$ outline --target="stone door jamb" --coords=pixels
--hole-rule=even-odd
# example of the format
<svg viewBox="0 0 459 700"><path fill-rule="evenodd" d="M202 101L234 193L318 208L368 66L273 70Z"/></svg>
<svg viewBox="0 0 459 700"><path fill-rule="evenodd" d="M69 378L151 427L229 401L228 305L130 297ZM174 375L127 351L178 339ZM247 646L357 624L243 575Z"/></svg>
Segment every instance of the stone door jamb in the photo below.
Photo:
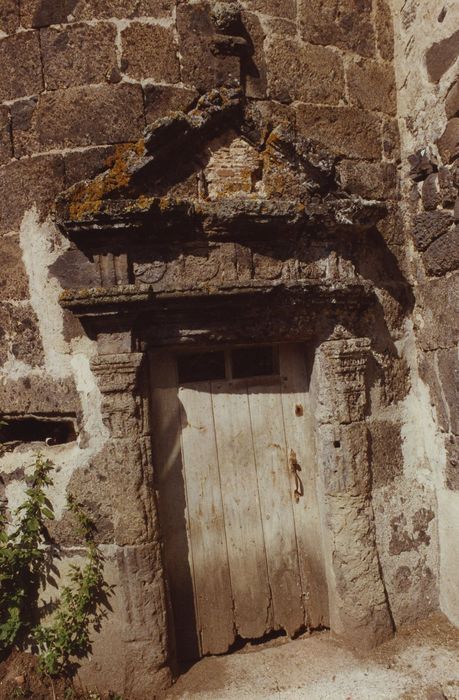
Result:
<svg viewBox="0 0 459 700"><path fill-rule="evenodd" d="M169 615L165 576L162 562L161 543L155 493L153 487L153 471L148 400L149 383L144 353L124 352L97 355L91 362L91 368L95 375L102 395L102 414L104 423L110 431L111 452L124 462L112 466L118 470L117 481L125 480L125 498L120 498L121 512L116 512L115 538L124 545L118 548L117 561L119 573L119 587L122 600L123 619L121 625L122 640L125 648L125 686L133 697L144 697L147 691L155 698L157 692L171 685L174 647L168 624ZM123 530L128 528L137 535L136 543L123 541ZM126 496L132 493L129 481L137 480L135 502ZM117 339L114 334L114 348Z"/></svg>
<svg viewBox="0 0 459 700"><path fill-rule="evenodd" d="M311 385L315 408L316 432L317 485L319 505L322 521L323 543L330 609L330 625L332 633L353 647L365 649L374 647L392 636L394 628L381 571L376 543L371 491L371 468L368 429L365 420L367 409L367 366L371 353L370 341L366 337L325 341L317 348Z"/></svg>
<svg viewBox="0 0 459 700"><path fill-rule="evenodd" d="M317 485L330 611L331 632L349 645L367 648L377 645L393 634L393 624L381 575L376 545L371 495L371 482L368 431L365 421L367 405L366 366L371 352L369 339L364 338L324 341L316 350L311 386L316 424ZM98 354L91 364L103 397L102 408L104 421L110 431L111 440L124 448L121 452L142 463L131 470L125 465L125 479L140 473L142 480L139 502L127 505L129 512L124 515L142 522L143 532L139 546L123 547L119 560L122 590L125 603L124 640L128 646L142 644L158 650L158 642L162 641L163 654L157 661L157 672L163 674L174 653L174 642L171 635L165 575L161 555L161 541L154 487L154 469L151 452L151 430L149 414L149 381L143 352ZM139 582L139 570L143 571L143 580Z"/></svg>

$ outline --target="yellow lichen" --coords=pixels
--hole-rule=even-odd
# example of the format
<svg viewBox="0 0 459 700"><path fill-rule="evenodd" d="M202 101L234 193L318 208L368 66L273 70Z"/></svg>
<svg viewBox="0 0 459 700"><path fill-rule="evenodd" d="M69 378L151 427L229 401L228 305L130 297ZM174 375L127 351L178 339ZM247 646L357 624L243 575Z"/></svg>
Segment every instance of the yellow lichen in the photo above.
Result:
<svg viewBox="0 0 459 700"><path fill-rule="evenodd" d="M159 203L159 208L161 212L167 211L170 207L171 205L171 201L170 197L166 196L164 196L160 198Z"/></svg>
<svg viewBox="0 0 459 700"><path fill-rule="evenodd" d="M117 145L114 154L110 160L109 170L87 183L80 183L74 187L69 203L69 215L72 220L83 220L86 216L96 213L101 209L103 200L107 199L110 194L128 187L130 182L129 165L133 157L142 155L144 151L144 142L141 138L136 144L129 143Z"/></svg>
<svg viewBox="0 0 459 700"><path fill-rule="evenodd" d="M148 209L149 207L152 203L154 199L153 197L149 197L145 195L140 195L136 201L136 204L139 209Z"/></svg>

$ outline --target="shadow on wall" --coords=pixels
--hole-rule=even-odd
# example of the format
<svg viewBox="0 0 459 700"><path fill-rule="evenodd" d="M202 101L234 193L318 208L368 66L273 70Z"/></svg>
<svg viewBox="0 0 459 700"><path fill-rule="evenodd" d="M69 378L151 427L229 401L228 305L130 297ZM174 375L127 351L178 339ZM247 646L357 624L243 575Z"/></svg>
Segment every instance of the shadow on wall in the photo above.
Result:
<svg viewBox="0 0 459 700"><path fill-rule="evenodd" d="M54 0L40 0L37 4L33 17L32 24L33 27L40 27L67 21L67 17L72 13L79 0L59 0L59 3Z"/></svg>

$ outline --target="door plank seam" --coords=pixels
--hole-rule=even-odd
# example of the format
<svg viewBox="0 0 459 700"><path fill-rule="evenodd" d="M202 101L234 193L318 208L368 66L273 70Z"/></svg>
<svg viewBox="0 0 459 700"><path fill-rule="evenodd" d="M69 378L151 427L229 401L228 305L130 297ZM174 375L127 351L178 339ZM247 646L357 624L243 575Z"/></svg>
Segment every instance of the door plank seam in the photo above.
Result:
<svg viewBox="0 0 459 700"><path fill-rule="evenodd" d="M302 588L301 603L303 610L303 617L306 625L307 623L307 613L303 594L306 590L305 573L302 569L299 552L299 544L298 540L296 519L291 494L290 495L290 502L296 546L296 555L301 585ZM289 447L287 443L288 438L287 431L287 426L284 408L284 404L283 399L284 395L282 381L282 373L279 380L280 401L286 444L286 448L285 455L288 462L288 455ZM289 482L291 486L291 483L290 473L288 469ZM304 502L300 505L304 506Z"/></svg>
<svg viewBox="0 0 459 700"><path fill-rule="evenodd" d="M247 381L246 388L246 392L250 426L250 436L252 444L252 448L254 459L256 478L256 483L258 498L258 505L263 536L263 548L266 567L267 579L270 595L269 605L267 609L267 626L265 630L266 634L269 630L270 619L270 608L272 613L272 625L275 626L275 614L274 603L268 559L266 548L266 536L261 505L260 489L259 484L259 476L256 451L253 435L252 416L249 397L249 387Z"/></svg>
<svg viewBox="0 0 459 700"><path fill-rule="evenodd" d="M194 561L192 536L190 520L189 497L187 483L186 466L184 457L183 436L183 416L184 408L179 398L178 375L176 380L177 388L176 396L179 409L179 423L180 445L182 456L182 467L185 491L187 532L190 546L190 556L192 572L193 590L193 597L195 605L199 648L200 656L202 657L203 644L202 641L202 631L201 614L197 592Z"/></svg>
<svg viewBox="0 0 459 700"><path fill-rule="evenodd" d="M225 545L227 557L228 573L231 591L232 611L233 629L234 637L236 636L237 632L235 616L235 601L229 554L227 535L227 529L225 515L225 510L223 504L223 494L220 470L220 458L218 444L218 440L215 439L215 444L217 459L217 467L220 490L221 510L222 512L223 526L225 538ZM216 427L214 405L213 382L210 382L210 391L212 415L212 422L215 436L216 438Z"/></svg>

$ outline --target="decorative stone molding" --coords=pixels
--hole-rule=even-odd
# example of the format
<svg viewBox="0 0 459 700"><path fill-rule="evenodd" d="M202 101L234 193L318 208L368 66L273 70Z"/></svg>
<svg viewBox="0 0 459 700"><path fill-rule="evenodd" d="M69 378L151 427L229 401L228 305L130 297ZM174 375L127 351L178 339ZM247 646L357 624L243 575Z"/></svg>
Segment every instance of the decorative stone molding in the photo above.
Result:
<svg viewBox="0 0 459 700"><path fill-rule="evenodd" d="M115 542L122 547L118 559L124 610L123 633L128 668L137 654L145 661L152 687L168 678L167 661L175 649L168 632L168 608L161 557L161 539L155 499L148 406L149 380L144 369L143 354L131 349L148 351L159 346L303 342L319 345L316 367L317 428L321 499L332 631L353 644L373 645L390 635L392 628L376 551L370 492L370 470L366 424L366 365L371 343L360 336L377 301L371 283L358 274L354 252L384 211L383 202L364 199L345 190L335 172L336 160L318 143L298 137L289 126L253 123L240 91L222 88L202 96L194 109L157 120L133 148L121 151L111 168L90 182L78 183L60 196L57 208L58 225L70 241L69 268L84 271L84 277L63 284L62 305L81 319L86 330L98 340L99 356L91 362L102 394L103 419L110 431L110 439L100 456L112 490ZM338 327L345 340L330 340ZM127 694L137 698L137 691L127 683Z"/></svg>
<svg viewBox="0 0 459 700"><path fill-rule="evenodd" d="M108 308L123 305L123 308L137 306L145 308L159 307L164 302L183 306L191 299L201 299L214 301L219 298L250 296L273 295L278 291L285 294L301 294L308 295L312 301L325 304L329 300L336 304L352 302L352 298L371 301L372 293L372 285L359 281L354 278L345 282L338 279L327 282L308 280L293 282L272 282L266 283L254 282L246 285L228 284L217 287L206 285L195 285L187 289L159 292L153 291L151 285L146 284L122 286L107 289L97 288L89 295L82 290L69 290L63 293L61 300L62 306L71 310L81 317L92 314L103 315Z"/></svg>
<svg viewBox="0 0 459 700"><path fill-rule="evenodd" d="M110 443L107 448L107 455L114 452L123 456L123 465L126 482L126 494L132 486L129 482L134 478L139 482L136 486L139 501L131 505L132 511L141 509L145 530L143 542L158 541L156 505L151 487L153 476L153 467L151 459L151 441L148 404L148 381L143 353L127 353L125 354L101 355L93 359L91 367L96 376L102 396L102 410L103 420L110 433ZM128 470L131 462L131 472Z"/></svg>
<svg viewBox="0 0 459 700"><path fill-rule="evenodd" d="M121 546L117 556L120 592L123 603L122 638L126 645L126 691L136 698L134 663L139 656L145 659L143 670L149 680L140 684L143 694L147 688L153 694L170 684L170 671L167 664L170 652L165 581L161 553L161 545L155 497L152 487L153 479L147 388L143 353L106 354L94 358L91 365L103 397L102 406L103 419L110 431L109 449L97 457L107 462L105 472L115 485L119 500L116 506L115 536Z"/></svg>
<svg viewBox="0 0 459 700"><path fill-rule="evenodd" d="M317 452L319 475L319 498L322 508L324 543L327 562L331 629L338 636L353 646L364 648L375 646L392 635L393 625L380 569L375 537L374 516L371 501L371 475L368 430L365 421L367 405L366 369L370 351L370 341L365 338L358 338L324 342L317 351L314 382L316 386Z"/></svg>
<svg viewBox="0 0 459 700"><path fill-rule="evenodd" d="M100 355L94 358L91 362L91 369L97 377L100 390L104 394L132 392L136 389L138 380L144 357L142 353L127 353L123 354L112 354Z"/></svg>
<svg viewBox="0 0 459 700"><path fill-rule="evenodd" d="M91 368L97 378L98 384L103 397L102 410L104 421L109 429L112 438L123 439L132 439L132 436L143 436L148 429L143 413L144 409L142 398L138 396L138 378L141 371L143 356L139 353L130 353L123 355L103 355L94 359L91 364Z"/></svg>
<svg viewBox="0 0 459 700"><path fill-rule="evenodd" d="M215 305L223 301L241 321L232 325L237 335L227 341L239 342L238 327L253 327L253 319L244 320L248 298L261 319L257 305L267 304L262 298L271 294L270 304L309 316L298 323L289 317L278 339L300 338L308 327L324 338L340 316L360 315L374 300L371 285L358 276L349 253L349 241L364 235L385 214L384 202L364 199L345 190L336 174L336 158L317 142L299 137L288 125L254 124L240 90L221 87L202 96L194 109L164 117L147 128L144 137L131 149L124 149L110 169L88 182L77 183L58 198L57 221L62 231L86 258L81 285L75 277L66 285L60 303L84 320L85 328L94 335L132 330L137 347L188 341L176 328L192 319L200 318L203 329L212 325L207 316L215 316ZM210 342L225 335L221 327L201 339ZM327 329L316 331L320 315L327 322ZM266 337L266 328L259 331L259 337Z"/></svg>
<svg viewBox="0 0 459 700"><path fill-rule="evenodd" d="M142 353L116 353L110 354L109 353L93 358L91 364L91 368L98 378L101 390L107 393L114 391L124 391L135 386L137 382L139 371L142 365L144 358Z"/></svg>
<svg viewBox="0 0 459 700"><path fill-rule="evenodd" d="M334 340L321 344L319 361L322 368L319 404L321 411L317 419L322 423L332 423L346 424L356 421L364 420L367 402L365 379L367 362L370 351L370 341L366 338ZM332 396L334 401L329 401Z"/></svg>

